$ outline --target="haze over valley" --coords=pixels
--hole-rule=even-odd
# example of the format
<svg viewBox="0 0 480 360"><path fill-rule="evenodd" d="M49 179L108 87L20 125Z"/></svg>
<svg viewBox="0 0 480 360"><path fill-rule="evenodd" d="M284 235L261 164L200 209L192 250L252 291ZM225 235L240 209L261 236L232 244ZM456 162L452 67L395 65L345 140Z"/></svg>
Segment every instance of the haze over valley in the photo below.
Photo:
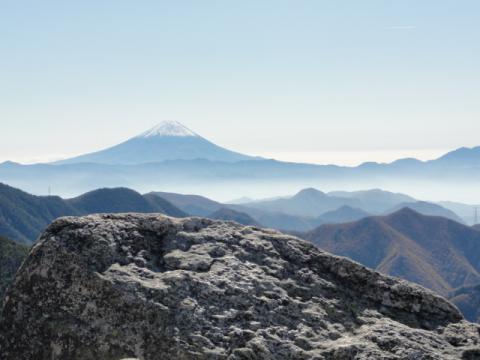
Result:
<svg viewBox="0 0 480 360"><path fill-rule="evenodd" d="M166 121L122 143L106 149L46 164L23 165L8 161L0 164L0 181L39 195L54 194L65 197L73 197L100 187L129 187L140 192L163 191L200 194L223 201L242 196L258 198L292 194L306 187L311 187L329 191L346 190L350 191L377 188L410 194L416 198L433 201L450 201L471 204L480 203L480 196L476 190L480 173L480 147L453 150L436 159L425 161L413 159L400 159L391 163L375 163L367 161L356 167L299 163L289 163L243 154L218 146L176 121Z"/></svg>

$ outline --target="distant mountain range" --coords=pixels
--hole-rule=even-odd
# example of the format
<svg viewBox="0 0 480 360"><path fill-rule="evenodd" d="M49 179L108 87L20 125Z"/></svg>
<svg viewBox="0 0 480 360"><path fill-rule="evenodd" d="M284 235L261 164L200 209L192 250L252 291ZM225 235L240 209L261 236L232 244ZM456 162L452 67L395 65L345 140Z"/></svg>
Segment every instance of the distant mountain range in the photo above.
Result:
<svg viewBox="0 0 480 360"><path fill-rule="evenodd" d="M421 161L414 159L401 159L388 164L367 163L354 167L292 163L254 157L228 150L214 144L177 122L165 122L120 144L107 149L50 164L23 165L11 162L0 163L0 181L36 194L48 194L48 189L63 197L72 197L102 187L128 187L140 192L164 189L179 193L185 192L206 194L218 198L229 198L234 194L269 196L307 187L334 188L373 188L393 188L425 198L439 198L448 193L448 200L468 199L471 203L480 203L480 196L477 190L480 184L480 147L457 149L435 160ZM356 207L354 202L348 206Z"/></svg>
<svg viewBox="0 0 480 360"><path fill-rule="evenodd" d="M33 242L47 224L56 218L61 216L116 212L157 212L177 217L198 216L237 221L242 224L266 227L292 232L298 231L305 232L323 224L351 222L375 214L369 211L391 208L386 213L396 211L398 207L409 207L427 215L440 215L461 222L461 219L452 212L435 204L420 202L406 195L386 192L378 189L351 193L339 192L326 194L316 189L305 189L292 196L263 201L255 201L243 204L225 204L197 195L187 195L163 192L152 192L144 195L127 188L105 188L92 191L71 199L65 199L55 196L36 196L0 183L0 234L16 240L28 243ZM413 200L408 203L394 203L402 200Z"/></svg>
<svg viewBox="0 0 480 360"><path fill-rule="evenodd" d="M411 197L403 194L393 193L377 189L365 191L359 191L351 192L341 191L331 192L327 194L312 188L302 190L293 196L276 200L258 201L241 204L244 206L292 215L307 217L318 217L326 212L334 211L338 211L345 206L344 212L351 208L361 209L363 217L374 214L385 214L392 213L402 208L407 207L426 215L436 215L445 217L460 222L464 222L461 218L453 212L437 204L423 201L418 201ZM340 222L336 216L333 222Z"/></svg>
<svg viewBox="0 0 480 360"><path fill-rule="evenodd" d="M259 201L241 204L226 204L214 201L205 197L194 195L186 195L173 193L159 192L152 193L167 200L185 212L197 216L211 217L215 212L227 209L234 210L236 214L242 214L242 218L247 216L260 226L290 231L306 231L326 222L339 222L356 220L369 214L361 209L353 208L345 204L353 203L350 199L338 199L332 198L315 189L306 189L291 197L274 200ZM320 215L313 217L304 215L297 211L302 208L302 200L309 204L313 209L317 209L315 213ZM275 205L278 200L284 206L275 207ZM228 220L236 220L232 215ZM247 223L240 221L238 222L248 225ZM330 211L321 211L322 208ZM329 204L322 205L325 201ZM287 205L293 204L291 208ZM338 200L336 204L333 203ZM270 206L263 206L266 204Z"/></svg>
<svg viewBox="0 0 480 360"><path fill-rule="evenodd" d="M433 162L437 164L450 165L457 167L480 167L480 146L472 148L463 147L456 150L450 152L442 156L434 161Z"/></svg>
<svg viewBox="0 0 480 360"><path fill-rule="evenodd" d="M302 190L293 196L279 197L273 199L252 201L239 204L226 204L214 201L203 196L161 192L152 193L167 200L186 213L198 216L208 216L219 209L228 208L248 215L258 223L264 226L285 231L307 231L323 224L355 221L374 214L388 214L396 211L400 208L408 207L426 215L437 215L452 219L459 222L463 222L461 218L451 211L436 204L418 201L407 195L387 192L379 189L351 192L335 192L325 193L312 188Z"/></svg>
<svg viewBox="0 0 480 360"><path fill-rule="evenodd" d="M311 188L307 188L288 198L275 200L251 202L242 204L244 206L272 212L278 212L295 216L312 217L317 217L326 212L333 211L343 206L356 207L360 207L361 203L360 201L354 198L339 197L328 195L318 190Z"/></svg>
<svg viewBox="0 0 480 360"><path fill-rule="evenodd" d="M394 193L377 189L371 189L373 190L354 191L350 192L346 191L333 191L328 193L328 195L338 197L355 199L361 203L361 206L365 211L376 214L380 214L389 211L394 207L402 203L415 203L417 200L410 196L399 193Z"/></svg>
<svg viewBox="0 0 480 360"><path fill-rule="evenodd" d="M461 217L464 222L468 224L473 224L479 221L480 215L480 205L472 205L455 202L449 201L441 201L437 204L453 212L460 217ZM477 219L475 219L475 214L477 211Z"/></svg>
<svg viewBox="0 0 480 360"><path fill-rule="evenodd" d="M423 201L414 201L410 202L401 203L396 205L392 208L385 212L388 213L386 214L395 212L404 208L408 208L416 211L424 215L436 216L440 216L446 218L462 223L464 222L459 216L452 211L441 206L437 204L432 203Z"/></svg>
<svg viewBox="0 0 480 360"><path fill-rule="evenodd" d="M382 273L400 277L417 283L458 301L457 303L470 317L471 311L466 310L474 301L478 301L478 290L474 287L480 284L480 232L451 220L435 216L425 216L408 208L404 208L388 216L368 217L352 223L323 225L303 235L305 239L309 240L321 248L335 254L348 257ZM476 320L477 313L470 320Z"/></svg>

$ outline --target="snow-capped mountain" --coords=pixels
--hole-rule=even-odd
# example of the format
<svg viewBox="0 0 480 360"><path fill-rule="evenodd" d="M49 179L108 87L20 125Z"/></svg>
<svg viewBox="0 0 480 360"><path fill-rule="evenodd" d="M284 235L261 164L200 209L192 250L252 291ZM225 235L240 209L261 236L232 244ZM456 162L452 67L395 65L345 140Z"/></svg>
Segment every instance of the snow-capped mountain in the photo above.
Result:
<svg viewBox="0 0 480 360"><path fill-rule="evenodd" d="M110 164L124 164L128 165L158 162L169 160L185 160L204 159L214 161L231 162L235 162L243 160L253 160L257 158L231 151L216 145L200 136L177 121L165 121L152 128L120 144L103 150L56 162L55 164L91 163Z"/></svg>
<svg viewBox="0 0 480 360"><path fill-rule="evenodd" d="M163 121L163 122L137 136L137 138L146 138L158 136L175 136L182 137L193 136L198 137L198 135L177 121Z"/></svg>

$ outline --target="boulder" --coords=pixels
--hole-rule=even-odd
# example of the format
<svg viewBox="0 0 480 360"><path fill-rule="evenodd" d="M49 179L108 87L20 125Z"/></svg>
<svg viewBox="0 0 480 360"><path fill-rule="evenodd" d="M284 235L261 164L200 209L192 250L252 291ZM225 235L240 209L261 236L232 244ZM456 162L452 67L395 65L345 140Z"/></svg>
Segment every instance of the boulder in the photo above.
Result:
<svg viewBox="0 0 480 360"><path fill-rule="evenodd" d="M112 359L243 359L480 359L480 327L465 321L455 306L428 290L402 280L381 275L345 258L325 253L310 243L275 231L243 226L236 223L197 218L177 219L153 214L118 214L60 218L49 226L22 266L6 296L0 319L0 359L77 360Z"/></svg>

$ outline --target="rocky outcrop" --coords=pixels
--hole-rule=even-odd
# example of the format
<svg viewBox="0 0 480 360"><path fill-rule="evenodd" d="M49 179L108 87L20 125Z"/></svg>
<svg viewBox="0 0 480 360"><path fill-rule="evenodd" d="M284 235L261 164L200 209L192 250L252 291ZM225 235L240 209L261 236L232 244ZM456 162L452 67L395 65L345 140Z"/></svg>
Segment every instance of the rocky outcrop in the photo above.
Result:
<svg viewBox="0 0 480 360"><path fill-rule="evenodd" d="M277 232L242 226L235 223L196 218L176 219L158 215L122 214L59 219L49 227L22 266L7 294L0 320L0 359L11 359L214 359L478 359L480 355L479 326L465 322L457 309L444 299L421 287L376 273L347 259L325 253L309 243Z"/></svg>

